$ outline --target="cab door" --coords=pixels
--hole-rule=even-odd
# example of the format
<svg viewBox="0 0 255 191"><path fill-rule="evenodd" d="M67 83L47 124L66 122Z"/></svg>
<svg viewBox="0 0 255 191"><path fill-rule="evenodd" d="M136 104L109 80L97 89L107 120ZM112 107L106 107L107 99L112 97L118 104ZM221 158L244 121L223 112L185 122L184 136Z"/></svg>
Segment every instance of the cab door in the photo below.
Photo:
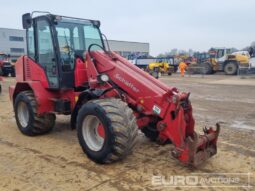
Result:
<svg viewBox="0 0 255 191"><path fill-rule="evenodd" d="M53 31L48 18L46 17L41 17L35 20L36 28L36 53L37 63L38 63L44 68L46 75L48 79L49 87L51 89L58 89L60 88L59 81L59 74L57 61L58 61L56 53L56 47L53 45L55 44L53 36Z"/></svg>
<svg viewBox="0 0 255 191"><path fill-rule="evenodd" d="M75 54L73 38L73 29L63 24L60 23L55 26L56 33L56 37L59 50L59 62L60 76L60 80L61 88L64 89L73 89L74 85L74 78L75 58Z"/></svg>

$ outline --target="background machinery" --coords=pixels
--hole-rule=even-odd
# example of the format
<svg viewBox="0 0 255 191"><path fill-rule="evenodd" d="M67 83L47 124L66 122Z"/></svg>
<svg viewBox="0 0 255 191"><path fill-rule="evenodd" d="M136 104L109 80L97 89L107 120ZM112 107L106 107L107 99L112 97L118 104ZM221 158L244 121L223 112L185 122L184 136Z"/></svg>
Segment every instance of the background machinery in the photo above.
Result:
<svg viewBox="0 0 255 191"><path fill-rule="evenodd" d="M137 66L139 68L145 71L146 70L147 70L149 64L156 61L156 58L150 57L146 57L148 58L142 57L143 58L138 57L138 58L130 60L128 61L130 62Z"/></svg>
<svg viewBox="0 0 255 191"><path fill-rule="evenodd" d="M244 52L237 52L232 50L234 49L222 48L212 48L211 51L215 51L216 55L215 58L216 62L218 65L218 70L223 71L224 71L225 74L230 75L236 75L238 71L239 66L249 67L249 60L250 56L243 51Z"/></svg>
<svg viewBox="0 0 255 191"><path fill-rule="evenodd" d="M199 135L194 131L195 123L192 113L192 107L189 99L190 93L180 92L176 87L169 87L115 53L106 50L104 45L99 27L100 21L73 18L45 13L36 17L32 14L23 14L23 28L27 30L28 50L28 55L20 57L16 64L16 85L9 88L10 96L13 103L17 125L22 134L32 136L44 134L52 130L56 119L55 114L71 115L71 127L76 128L79 142L85 154L92 160L98 163L110 163L122 159L129 154L136 143L138 128L148 137L163 144L170 141L174 144L174 148L171 152L174 157L185 164L196 166L217 153L217 140L220 128L218 124L216 129L205 127L203 135Z"/></svg>
<svg viewBox="0 0 255 191"><path fill-rule="evenodd" d="M215 54L211 52L201 52L203 53L196 52L194 55L195 62L192 62L189 66L188 71L189 69L189 73L196 74L212 74L219 70L217 69L219 68L217 63L215 59Z"/></svg>
<svg viewBox="0 0 255 191"><path fill-rule="evenodd" d="M208 74L213 74L218 71L222 71L227 75L235 75L238 73L239 67L244 67L248 68L249 67L249 63L250 57L248 52L246 51L234 51L233 49L219 48L211 48L208 52L198 53L200 52L193 54L196 59L196 63L190 65L189 69L191 73L195 74L199 73Z"/></svg>
<svg viewBox="0 0 255 191"><path fill-rule="evenodd" d="M175 62L174 57L163 57L161 58L157 58L155 61L148 64L146 71L152 75L153 76L157 78L158 78L163 74L165 74L170 75L178 70L178 65L175 65Z"/></svg>
<svg viewBox="0 0 255 191"><path fill-rule="evenodd" d="M10 56L1 52L0 53L0 76L6 76L11 75L13 78L15 75L15 67L10 61Z"/></svg>

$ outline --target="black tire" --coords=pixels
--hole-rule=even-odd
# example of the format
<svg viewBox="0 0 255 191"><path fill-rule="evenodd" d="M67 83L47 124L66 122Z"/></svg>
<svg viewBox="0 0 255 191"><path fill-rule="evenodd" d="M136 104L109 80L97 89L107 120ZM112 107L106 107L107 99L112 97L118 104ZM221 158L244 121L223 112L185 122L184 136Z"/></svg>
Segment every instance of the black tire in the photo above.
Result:
<svg viewBox="0 0 255 191"><path fill-rule="evenodd" d="M159 132L156 128L156 125L152 123L148 124L150 125L141 128L141 132L144 133L145 137L147 137L150 141L159 143L159 144L163 145L167 144L171 144L172 143L171 140L167 140L164 142L162 142L159 138Z"/></svg>
<svg viewBox="0 0 255 191"><path fill-rule="evenodd" d="M235 62L229 62L227 63L226 63L224 67L224 71L226 75L236 75L238 70L238 64Z"/></svg>
<svg viewBox="0 0 255 191"><path fill-rule="evenodd" d="M33 136L38 135L45 134L51 131L53 128L55 124L55 120L56 118L55 114L49 113L43 115L38 116L36 112L37 103L33 93L32 91L24 91L20 93L19 93L16 98L15 100L14 107L16 122L18 127L21 132L22 133L29 136ZM22 122L20 115L22 116L19 107L24 107L24 110L27 111L28 119Z"/></svg>
<svg viewBox="0 0 255 191"><path fill-rule="evenodd" d="M1 66L0 69L0 76L3 76L3 72Z"/></svg>
<svg viewBox="0 0 255 191"><path fill-rule="evenodd" d="M85 154L92 160L97 163L111 163L122 159L132 152L132 150L136 143L138 130L135 117L132 110L127 106L127 104L119 99L101 99L88 102L82 106L78 113L77 122L77 133L80 144ZM93 137L85 133L87 128L92 126L91 124L83 127L83 123L87 122L91 116L97 118L100 122L104 130L104 139L102 145L99 149L91 149L88 138Z"/></svg>
<svg viewBox="0 0 255 191"><path fill-rule="evenodd" d="M153 70L151 74L154 78L159 79L161 76L161 72L154 71Z"/></svg>
<svg viewBox="0 0 255 191"><path fill-rule="evenodd" d="M201 68L202 66L204 70L203 73L206 74L213 74L213 69L210 63L206 62L202 63L201 64Z"/></svg>
<svg viewBox="0 0 255 191"><path fill-rule="evenodd" d="M141 132L144 133L145 136L152 141L155 142L158 140L159 133L156 128L154 124L148 124L150 125L141 128Z"/></svg>

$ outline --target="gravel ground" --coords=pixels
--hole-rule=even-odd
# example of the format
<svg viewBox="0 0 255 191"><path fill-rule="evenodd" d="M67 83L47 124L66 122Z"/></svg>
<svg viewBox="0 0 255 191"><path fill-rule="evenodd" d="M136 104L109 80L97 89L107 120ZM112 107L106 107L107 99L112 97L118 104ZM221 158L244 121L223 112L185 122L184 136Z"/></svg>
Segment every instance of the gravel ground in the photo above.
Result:
<svg viewBox="0 0 255 191"><path fill-rule="evenodd" d="M215 187L202 187L198 188L188 187L183 187L181 183L173 187L169 185L152 185L152 177L189 176L193 173L210 173L203 176L214 176L214 173L250 173L250 185L254 187L249 190L254 189L255 183L254 175L255 167L255 78L242 79L238 77L220 75L204 76L187 76L182 78L177 75L166 77L162 77L161 80L171 86L175 86L184 91L190 91L192 103L196 120L196 127L197 131L201 131L204 125L213 125L218 121L222 122L222 130L219 139L218 150L218 154L196 169L192 169L181 165L170 157L169 151L174 146L170 145L160 146L147 140L142 134L139 134L139 142L132 155L128 156L125 160L109 165L98 165L89 160L83 153L78 143L75 130L70 130L69 122L70 118L65 116L61 116L57 117L56 127L50 134L36 137L27 137L21 134L18 130L15 121L11 103L8 96L8 87L16 81L12 78L5 78L3 83L3 91L0 97L0 191L37 191L104 190L124 190L220 190L246 190L249 188ZM246 174L239 175L241 185L247 184L247 178Z"/></svg>

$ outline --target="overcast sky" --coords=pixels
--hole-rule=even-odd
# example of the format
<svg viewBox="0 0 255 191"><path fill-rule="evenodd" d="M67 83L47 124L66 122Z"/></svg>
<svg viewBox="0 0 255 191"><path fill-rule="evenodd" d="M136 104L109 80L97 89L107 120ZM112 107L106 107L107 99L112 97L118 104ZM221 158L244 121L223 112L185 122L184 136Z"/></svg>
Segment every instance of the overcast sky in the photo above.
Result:
<svg viewBox="0 0 255 191"><path fill-rule="evenodd" d="M251 41L255 40L255 0L156 0L67 0L46 0L42 1L36 0L0 0L1 4L0 18L0 27L13 28L22 28L21 17L22 13L38 10L50 11L51 13L69 16L101 20L101 31L108 36L108 39L144 42L150 42L150 53L155 56L160 53L167 52L174 48L182 49L207 50L211 47L232 47L241 48L250 45Z"/></svg>

